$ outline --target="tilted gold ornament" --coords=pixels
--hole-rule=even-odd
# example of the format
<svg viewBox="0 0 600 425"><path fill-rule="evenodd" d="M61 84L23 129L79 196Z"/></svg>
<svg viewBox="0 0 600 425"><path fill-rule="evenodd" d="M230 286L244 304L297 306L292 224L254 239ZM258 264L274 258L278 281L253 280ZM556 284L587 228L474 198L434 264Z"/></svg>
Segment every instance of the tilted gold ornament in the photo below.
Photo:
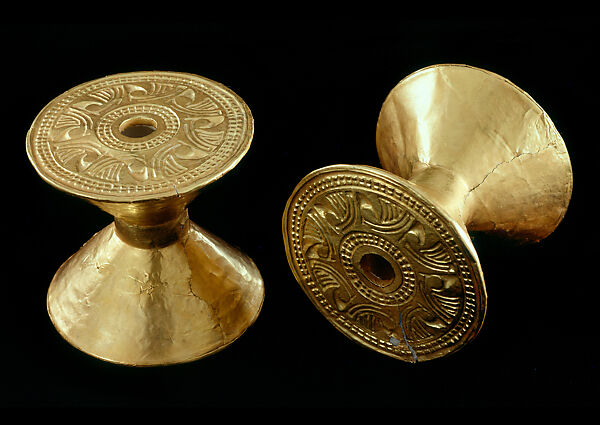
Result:
<svg viewBox="0 0 600 425"><path fill-rule="evenodd" d="M238 163L249 149L254 130L252 114L241 98L221 84L193 74L154 71L116 74L79 85L51 101L36 117L27 135L27 153L34 167L43 179L56 188L89 201L115 217L115 221L99 232L60 267L50 285L47 300L48 312L59 333L74 346L91 355L115 363L140 366L162 365L192 361L222 349L239 337L258 317L264 298L264 284L258 269L250 258L189 220L186 208L202 188L221 177Z"/></svg>
<svg viewBox="0 0 600 425"><path fill-rule="evenodd" d="M390 92L381 109L376 132L376 145L383 169L362 165L334 165L313 171L297 185L287 203L283 217L283 233L287 258L296 280L320 312L339 330L351 339L376 351L404 361L414 362L435 359L455 352L477 336L484 321L487 305L484 275L468 231L492 232L526 242L539 241L552 233L566 213L572 190L572 170L565 144L549 117L529 95L501 76L485 70L465 65L444 64L424 68L406 77Z"/></svg>

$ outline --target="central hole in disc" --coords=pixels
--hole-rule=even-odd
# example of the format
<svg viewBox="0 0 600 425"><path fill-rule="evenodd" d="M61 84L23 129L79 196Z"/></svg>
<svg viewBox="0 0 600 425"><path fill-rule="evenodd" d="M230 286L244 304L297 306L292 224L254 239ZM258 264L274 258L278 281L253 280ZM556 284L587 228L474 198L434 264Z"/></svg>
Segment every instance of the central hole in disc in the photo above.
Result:
<svg viewBox="0 0 600 425"><path fill-rule="evenodd" d="M157 130L157 122L149 118L141 117L135 117L124 121L121 125L119 129L121 133L125 136L132 138L139 138L147 136Z"/></svg>
<svg viewBox="0 0 600 425"><path fill-rule="evenodd" d="M392 282L395 277L395 273L391 264L383 257L377 254L370 253L364 255L361 259L359 264L364 274L374 283L380 286L384 286Z"/></svg>

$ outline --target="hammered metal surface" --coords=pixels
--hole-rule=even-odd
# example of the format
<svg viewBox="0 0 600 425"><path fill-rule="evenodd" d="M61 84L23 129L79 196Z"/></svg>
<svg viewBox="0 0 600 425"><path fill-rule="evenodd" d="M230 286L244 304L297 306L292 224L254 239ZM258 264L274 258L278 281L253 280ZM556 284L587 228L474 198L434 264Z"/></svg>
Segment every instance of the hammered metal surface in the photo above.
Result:
<svg viewBox="0 0 600 425"><path fill-rule="evenodd" d="M185 236L174 243L160 249L138 249L132 247L119 238L112 223L96 234L76 253L59 268L48 290L47 305L50 317L57 330L69 343L92 356L114 363L139 366L165 365L193 361L222 350L240 337L259 315L264 297L264 284L259 270L250 258L192 222L187 221Z"/></svg>
<svg viewBox="0 0 600 425"><path fill-rule="evenodd" d="M550 117L532 97L505 77L483 69L461 64L440 64L421 69L402 79L390 92L382 105L376 128L376 144L382 168L408 180L415 181L419 172L434 167L448 171L463 182L463 187L451 195L454 199L444 202L445 206L452 206L469 231L493 232L526 241L539 241L552 233L564 217L570 201L573 185L573 176L569 156L564 141ZM436 181L435 188L445 190L441 183Z"/></svg>
<svg viewBox="0 0 600 425"><path fill-rule="evenodd" d="M439 208L423 197L408 183L384 171L364 166L335 165L314 171L299 183L289 200L283 218L283 231L288 261L301 287L322 314L337 328L350 338L381 353L408 361L425 360L443 356L459 348L477 334L485 315L486 297L481 269L468 235ZM371 269L364 260L374 256L388 265L389 271L385 274Z"/></svg>
<svg viewBox="0 0 600 425"><path fill-rule="evenodd" d="M225 86L200 76L182 73L153 71L116 74L85 83L66 92L49 103L39 114L32 125L27 138L27 150L32 163L43 178L55 187L78 196L103 201L138 201L185 194L202 187L217 179L236 165L249 148L253 134L253 123L250 111L243 101ZM127 127L144 125L153 129L150 133L137 137L128 136Z"/></svg>
<svg viewBox="0 0 600 425"><path fill-rule="evenodd" d="M483 231L525 242L539 241L552 233L565 215L571 196L573 181L570 159L563 140L549 116L529 95L505 78L485 70L462 64L439 64L416 71L399 82L384 100L376 127L376 146L383 169L361 166L338 165L317 170L302 180L289 200L284 220L284 236L289 261L296 278L312 301L334 326L353 339L374 350L407 361L430 360L454 352L476 337L484 320L487 298L480 264L468 232Z"/></svg>
<svg viewBox="0 0 600 425"><path fill-rule="evenodd" d="M116 220L95 235L59 268L49 287L47 301L48 312L58 332L74 346L90 355L114 363L139 366L157 366L192 361L217 352L236 340L258 317L264 297L264 284L256 265L247 256L189 220L187 207L201 188L217 179L234 167L248 150L253 136L253 119L249 109L237 95L223 85L196 75L155 71L117 74L79 85L54 99L36 117L27 135L27 154L40 176L54 187L91 202L114 216Z"/></svg>

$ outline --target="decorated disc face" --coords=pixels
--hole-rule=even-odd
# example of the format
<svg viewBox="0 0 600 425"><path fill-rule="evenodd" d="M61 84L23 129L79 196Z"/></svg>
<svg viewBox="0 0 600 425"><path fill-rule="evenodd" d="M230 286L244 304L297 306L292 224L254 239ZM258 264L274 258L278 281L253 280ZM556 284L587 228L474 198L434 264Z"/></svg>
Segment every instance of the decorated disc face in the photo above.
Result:
<svg viewBox="0 0 600 425"><path fill-rule="evenodd" d="M47 182L60 189L78 196L105 201L128 202L176 196L194 191L217 179L234 167L248 150L253 136L253 119L247 106L234 92L218 83L196 75L182 73L153 71L118 74L85 83L70 90L50 102L36 118L27 136L27 151L31 161L38 172Z"/></svg>
<svg viewBox="0 0 600 425"><path fill-rule="evenodd" d="M288 201L283 219L284 240L289 263L298 282L319 311L339 330L352 339L376 351L406 361L415 362L444 356L456 350L475 337L484 319L486 298L482 272L468 235L441 210L423 197L405 180L373 167L336 165L314 171L301 181Z"/></svg>

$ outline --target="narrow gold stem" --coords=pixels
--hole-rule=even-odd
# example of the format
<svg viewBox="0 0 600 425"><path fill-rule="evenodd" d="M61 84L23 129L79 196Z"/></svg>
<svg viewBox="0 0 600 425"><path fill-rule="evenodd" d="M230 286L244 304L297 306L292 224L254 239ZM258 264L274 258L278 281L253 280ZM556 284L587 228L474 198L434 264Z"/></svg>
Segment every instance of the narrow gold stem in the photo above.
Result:
<svg viewBox="0 0 600 425"><path fill-rule="evenodd" d="M409 181L415 185L428 199L432 200L445 210L457 223L466 228L466 223L468 223L469 212L465 210L465 199L470 189L463 179L456 173L444 167L426 165L415 170Z"/></svg>
<svg viewBox="0 0 600 425"><path fill-rule="evenodd" d="M180 195L168 198L136 202L123 202L89 201L103 210L114 216L116 233L127 244L140 248L161 248L174 242L187 232L188 226L188 217L187 206L198 193L192 192L185 195Z"/></svg>
<svg viewBox="0 0 600 425"><path fill-rule="evenodd" d="M159 224L145 226L131 223L115 217L115 228L117 236L126 243L135 247L144 249L161 248L171 244L182 238L187 233L189 226L189 220L187 208L180 215L175 218Z"/></svg>

